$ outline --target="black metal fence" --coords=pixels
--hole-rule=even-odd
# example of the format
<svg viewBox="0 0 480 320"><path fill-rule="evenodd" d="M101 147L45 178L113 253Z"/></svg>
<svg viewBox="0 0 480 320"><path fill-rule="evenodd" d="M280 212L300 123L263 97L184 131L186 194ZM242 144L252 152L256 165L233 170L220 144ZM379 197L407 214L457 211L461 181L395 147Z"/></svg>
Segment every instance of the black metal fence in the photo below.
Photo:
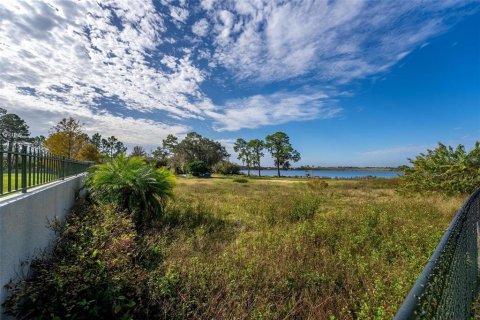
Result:
<svg viewBox="0 0 480 320"><path fill-rule="evenodd" d="M479 284L479 265L480 205L480 190L476 190L467 200L457 213L426 266L394 318L398 320L411 319L471 319L477 304Z"/></svg>
<svg viewBox="0 0 480 320"><path fill-rule="evenodd" d="M35 149L27 146L22 146L16 145L5 149L0 145L0 196L19 191L26 192L28 188L44 184L78 174L85 172L91 163L64 158L55 156L44 150Z"/></svg>

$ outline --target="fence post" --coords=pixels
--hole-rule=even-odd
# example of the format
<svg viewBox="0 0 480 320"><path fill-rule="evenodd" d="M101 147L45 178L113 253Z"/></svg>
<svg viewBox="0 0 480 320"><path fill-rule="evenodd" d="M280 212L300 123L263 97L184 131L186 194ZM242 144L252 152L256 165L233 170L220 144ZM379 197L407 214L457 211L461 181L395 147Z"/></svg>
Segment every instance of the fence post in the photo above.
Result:
<svg viewBox="0 0 480 320"><path fill-rule="evenodd" d="M66 163L65 157L62 157L61 161L62 165L62 172L61 177L62 175L62 180L66 179L65 178L65 161Z"/></svg>
<svg viewBox="0 0 480 320"><path fill-rule="evenodd" d="M22 189L22 193L26 193L27 191L27 148L26 146L22 146L21 153L21 159L22 163L21 170L22 178L21 176Z"/></svg>

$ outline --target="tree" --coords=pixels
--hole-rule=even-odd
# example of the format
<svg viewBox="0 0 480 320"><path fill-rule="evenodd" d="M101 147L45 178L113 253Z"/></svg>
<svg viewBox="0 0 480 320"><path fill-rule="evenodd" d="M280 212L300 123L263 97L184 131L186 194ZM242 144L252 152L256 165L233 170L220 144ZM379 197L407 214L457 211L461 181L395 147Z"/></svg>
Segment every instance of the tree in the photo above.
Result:
<svg viewBox="0 0 480 320"><path fill-rule="evenodd" d="M234 144L234 151L238 153L237 159L241 160L244 165L246 163L248 176L250 176L250 167L252 163L252 151L250 147L247 142L243 139L242 138L238 138Z"/></svg>
<svg viewBox="0 0 480 320"><path fill-rule="evenodd" d="M64 118L56 125L52 129L50 134L44 144L51 153L57 156L62 156L73 159L76 158L79 151L88 141L88 136L82 132L82 127L79 121L71 117L69 118Z"/></svg>
<svg viewBox="0 0 480 320"><path fill-rule="evenodd" d="M232 175L239 174L241 169L239 165L225 160L220 161L220 162L213 166L212 170L214 171L212 172L219 173L225 175Z"/></svg>
<svg viewBox="0 0 480 320"><path fill-rule="evenodd" d="M280 166L287 171L290 167L290 161L297 162L301 159L299 151L294 150L289 140L289 136L282 132L276 132L275 134L269 135L265 138L265 145L271 154L274 159L275 166L277 167L278 176L280 177Z"/></svg>
<svg viewBox="0 0 480 320"><path fill-rule="evenodd" d="M172 145L172 150L174 155L172 159L176 166L184 166L188 163L195 161L203 161L206 165L209 168L229 156L224 146L222 146L219 142L206 138L195 132L190 132L180 143ZM166 145L167 149L171 145Z"/></svg>
<svg viewBox="0 0 480 320"><path fill-rule="evenodd" d="M262 151L263 151L265 145L263 141L258 139L253 139L248 142L248 146L251 151L252 165L257 167L258 171L258 175L261 176L261 159L264 155Z"/></svg>
<svg viewBox="0 0 480 320"><path fill-rule="evenodd" d="M402 184L402 188L407 191L422 192L438 191L448 194L457 194L470 193L480 187L480 141L477 141L471 151L467 153L463 145L459 145L455 148L439 143L438 147L433 150L427 150L427 152L419 155L414 159L408 159L412 166L411 167L403 166L404 175L400 177Z"/></svg>
<svg viewBox="0 0 480 320"><path fill-rule="evenodd" d="M33 148L42 149L46 140L45 136L42 135L34 137L29 140L30 143Z"/></svg>
<svg viewBox="0 0 480 320"><path fill-rule="evenodd" d="M130 156L135 157L145 157L148 155L142 146L134 146L134 147Z"/></svg>
<svg viewBox="0 0 480 320"><path fill-rule="evenodd" d="M30 134L29 127L24 120L17 115L13 114L6 113L6 109L2 109L0 113L1 114L0 119L0 143L3 147L6 143L8 148L12 148L14 144L19 143L28 142Z"/></svg>
<svg viewBox="0 0 480 320"><path fill-rule="evenodd" d="M99 151L101 148L102 144L102 136L98 133L94 133L96 134L93 134L90 140L90 141Z"/></svg>
<svg viewBox="0 0 480 320"><path fill-rule="evenodd" d="M170 134L165 137L167 138L162 140L162 146L164 150L168 153L168 156L172 156L175 152L175 149L178 144L178 138L175 136L171 134Z"/></svg>
<svg viewBox="0 0 480 320"><path fill-rule="evenodd" d="M91 168L90 172L85 180L85 183L93 198L100 202L113 204L122 210L125 210L134 217L137 228L141 229L150 224L152 220L159 217L164 211L168 200L173 197L173 191L175 182L173 174L168 170L164 168L158 169L147 163L146 158L132 157L126 157L123 153L104 164L98 165Z"/></svg>
<svg viewBox="0 0 480 320"><path fill-rule="evenodd" d="M167 150L163 147L157 147L153 152L152 150L151 155L156 164L157 167L165 167L168 165L168 161L170 154L168 150Z"/></svg>
<svg viewBox="0 0 480 320"><path fill-rule="evenodd" d="M170 133L166 138L162 140L162 146L153 151L152 154L153 158L156 162L157 166L161 167L162 166L167 166L172 169L176 172L180 171L180 168L184 166L184 161L182 161L181 156L175 156L175 149L178 144L178 138Z"/></svg>
<svg viewBox="0 0 480 320"><path fill-rule="evenodd" d="M77 161L78 160L89 161L97 163L101 163L102 161L102 155L96 146L92 143L88 143L84 145L83 145L76 156Z"/></svg>
<svg viewBox="0 0 480 320"><path fill-rule="evenodd" d="M105 154L110 158L113 158L118 155L121 154L127 150L128 149L124 146L123 142L119 141L115 136L111 136L106 139L102 139L101 142L101 151Z"/></svg>

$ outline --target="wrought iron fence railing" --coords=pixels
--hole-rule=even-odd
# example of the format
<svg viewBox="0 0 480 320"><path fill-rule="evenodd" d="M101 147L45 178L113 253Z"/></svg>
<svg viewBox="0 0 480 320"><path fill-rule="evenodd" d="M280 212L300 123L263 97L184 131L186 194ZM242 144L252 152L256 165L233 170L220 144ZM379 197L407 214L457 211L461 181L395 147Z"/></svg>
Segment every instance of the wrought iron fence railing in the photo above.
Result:
<svg viewBox="0 0 480 320"><path fill-rule="evenodd" d="M30 147L16 145L5 149L0 145L0 196L20 191L25 192L29 188L65 178L85 172L92 163L68 159L69 158L55 156L44 150L35 149Z"/></svg>
<svg viewBox="0 0 480 320"><path fill-rule="evenodd" d="M479 286L479 261L480 209L480 188L468 198L460 210L456 214L450 225L427 264L395 316L395 320L414 319L471 319L477 298Z"/></svg>

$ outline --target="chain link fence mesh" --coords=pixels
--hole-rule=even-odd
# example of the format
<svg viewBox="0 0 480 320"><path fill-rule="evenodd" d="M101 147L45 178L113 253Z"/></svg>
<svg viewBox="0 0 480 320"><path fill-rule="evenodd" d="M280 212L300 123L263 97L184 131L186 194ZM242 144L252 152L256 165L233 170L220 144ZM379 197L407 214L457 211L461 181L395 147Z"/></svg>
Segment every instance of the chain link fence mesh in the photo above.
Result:
<svg viewBox="0 0 480 320"><path fill-rule="evenodd" d="M472 315L473 305L477 298L479 279L479 257L478 253L480 228L480 190L476 190L467 200L463 206L458 212L417 281L397 313L394 319L470 319Z"/></svg>

